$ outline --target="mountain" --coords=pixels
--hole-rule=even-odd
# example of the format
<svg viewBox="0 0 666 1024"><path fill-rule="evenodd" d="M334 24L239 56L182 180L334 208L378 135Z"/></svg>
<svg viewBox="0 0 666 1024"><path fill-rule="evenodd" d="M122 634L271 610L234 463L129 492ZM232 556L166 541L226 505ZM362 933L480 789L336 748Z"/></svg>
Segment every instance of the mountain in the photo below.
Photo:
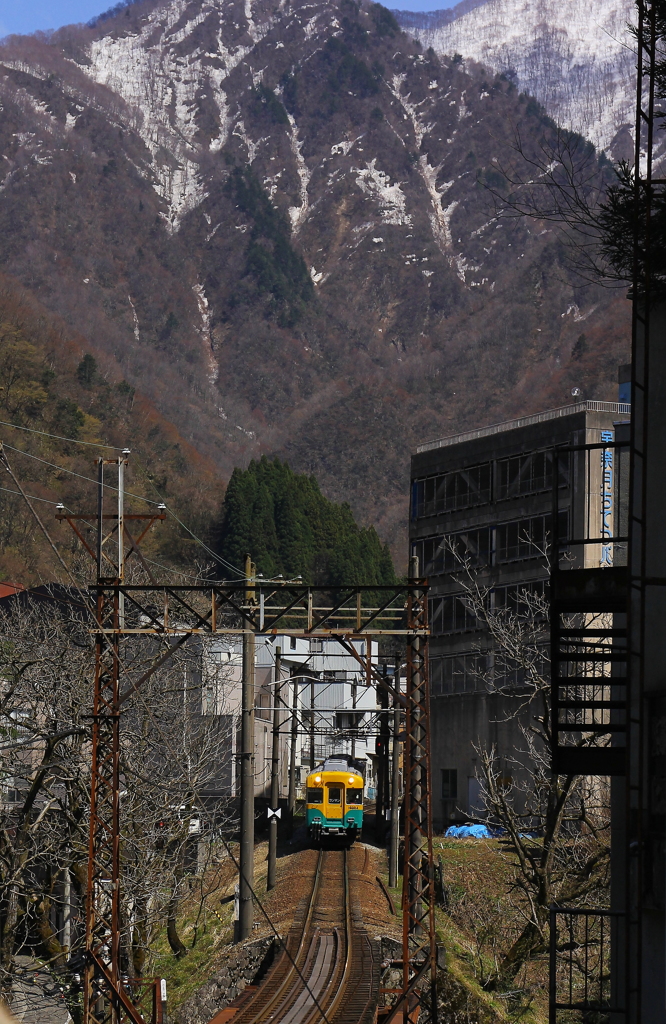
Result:
<svg viewBox="0 0 666 1024"><path fill-rule="evenodd" d="M222 481L263 453L287 458L294 471L313 473L329 500L348 501L361 525L373 524L404 566L410 452L421 440L566 402L574 385L588 398L613 398L616 363L627 359L630 311L624 296L581 280L568 265L565 240L557 225L498 216L490 189L504 182L503 169L526 170L514 148L517 130L526 141L526 155L536 157L556 128L536 102L518 91L510 77L424 51L383 6L354 0L144 0L116 10L92 27L69 27L46 37L9 37L0 48L0 269L103 361L108 378L134 386Z"/></svg>
<svg viewBox="0 0 666 1024"><path fill-rule="evenodd" d="M634 43L629 26L636 21L635 6L632 0L602 0L589 6L574 0L489 0L480 3L467 0L452 9L432 12L422 15L399 11L394 12L400 24L426 47L432 47L439 55L456 54L483 63L497 73L509 74L519 89L535 97L559 124L582 134L617 159L632 156L631 131L635 117L635 66Z"/></svg>

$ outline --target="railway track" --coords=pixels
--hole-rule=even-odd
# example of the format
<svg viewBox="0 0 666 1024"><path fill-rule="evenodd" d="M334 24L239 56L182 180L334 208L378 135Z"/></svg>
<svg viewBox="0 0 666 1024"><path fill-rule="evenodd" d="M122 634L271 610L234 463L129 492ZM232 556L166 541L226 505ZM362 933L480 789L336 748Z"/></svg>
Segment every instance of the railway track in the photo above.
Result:
<svg viewBox="0 0 666 1024"><path fill-rule="evenodd" d="M352 897L348 854L346 850L320 851L311 893L287 938L286 948L279 956L262 984L246 998L240 998L237 1012L224 1017L235 1024L365 1024L373 1019L376 997L376 972L372 946Z"/></svg>

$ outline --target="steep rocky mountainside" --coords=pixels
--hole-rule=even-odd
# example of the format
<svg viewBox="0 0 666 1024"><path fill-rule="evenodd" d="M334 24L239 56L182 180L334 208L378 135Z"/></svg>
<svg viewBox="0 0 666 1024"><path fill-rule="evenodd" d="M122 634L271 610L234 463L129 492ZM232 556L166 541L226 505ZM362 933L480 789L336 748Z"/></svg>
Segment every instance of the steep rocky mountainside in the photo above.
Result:
<svg viewBox="0 0 666 1024"><path fill-rule="evenodd" d="M581 281L568 269L562 236L553 224L497 217L488 187L503 183L499 167L515 162L516 129L535 155L553 125L508 79L422 50L380 5L296 0L144 0L88 28L63 29L49 38L13 37L0 48L0 267L67 323L123 379L141 390L223 477L263 452L285 455L296 470L314 472L330 499L347 499L362 522L374 522L403 562L410 450L423 439L567 401L572 384L590 398L614 398L615 365L627 359L629 306L621 295Z"/></svg>
<svg viewBox="0 0 666 1024"><path fill-rule="evenodd" d="M635 66L634 45L629 26L636 21L633 0L601 0L591 5L575 0L480 0L467 0L452 9L419 14L395 11L398 21L426 47L432 47L440 55L459 53L464 57L483 63L498 73L510 74L519 89L534 96L562 126L579 132L618 159L632 156L630 131L635 115Z"/></svg>

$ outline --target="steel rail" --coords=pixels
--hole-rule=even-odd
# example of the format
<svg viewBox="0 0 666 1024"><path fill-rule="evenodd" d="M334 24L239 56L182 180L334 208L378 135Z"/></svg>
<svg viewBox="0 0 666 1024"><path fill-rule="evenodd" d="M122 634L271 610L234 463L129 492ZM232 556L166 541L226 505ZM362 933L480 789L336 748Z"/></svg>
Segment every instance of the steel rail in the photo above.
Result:
<svg viewBox="0 0 666 1024"><path fill-rule="evenodd" d="M344 966L340 981L336 988L336 993L331 1003L326 1009L327 1015L332 1022L345 994L346 995L352 959L352 938L351 899L349 885L349 870L348 851L344 849L344 891L345 913L345 936L346 952ZM314 1018L314 1012L302 1023L309 1024Z"/></svg>
<svg viewBox="0 0 666 1024"><path fill-rule="evenodd" d="M321 879L324 851L320 849L314 878L313 886L298 948L290 963L287 973L276 991L267 1003L262 1004L255 1015L248 1020L245 1024L257 1024L278 1002L284 995L295 977L301 980L297 969L302 961L303 955L309 943L311 925L317 901Z"/></svg>
<svg viewBox="0 0 666 1024"><path fill-rule="evenodd" d="M274 1024L284 1021L290 1024L332 1024L346 999L351 978L354 950L348 851L344 849L342 875L343 927L339 928L331 922L331 932L323 930L321 924L312 925L317 911L336 914L335 906L326 907L324 898L330 889L322 894L322 883L331 883L331 879L326 877L328 864L324 851L320 851L311 895L300 938L298 950L277 989L266 1001L259 990L251 1001L259 1004L253 1012L252 1003L240 1010L238 1020L246 1024L257 1024L269 1020ZM265 984L270 985L270 975Z"/></svg>

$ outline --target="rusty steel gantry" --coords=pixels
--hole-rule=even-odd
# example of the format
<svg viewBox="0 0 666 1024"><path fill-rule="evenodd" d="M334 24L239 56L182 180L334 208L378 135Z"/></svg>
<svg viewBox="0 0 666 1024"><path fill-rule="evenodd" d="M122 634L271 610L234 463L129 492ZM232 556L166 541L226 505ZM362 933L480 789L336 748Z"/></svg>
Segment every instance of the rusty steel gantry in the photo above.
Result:
<svg viewBox="0 0 666 1024"><path fill-rule="evenodd" d="M116 460L100 460L97 516L61 514L57 518L68 522L97 564L95 632L96 646L92 746L92 766L86 925L86 966L84 978L84 1024L148 1024L136 989L122 978L120 945L120 724L123 705L155 671L192 637L255 633L338 640L363 666L367 680L387 689L405 714L403 937L402 959L394 964L402 969L402 984L384 1013L385 1024L395 1020L426 1022L437 1017L436 990L437 953L435 938L427 655L429 630L427 580L416 578L416 566L408 583L391 586L306 586L299 582L258 580L195 585L125 584L124 564L133 553L151 577L138 545L155 521L165 518L163 510L143 515L126 515L122 506L122 476L128 452ZM376 670L369 655L362 659L351 641L380 636L404 637L407 647L405 692ZM136 679L122 657L122 640L126 637L160 638L167 648ZM118 513L104 513L104 465L119 466ZM149 979L143 987L142 1004L152 1002L152 1024L161 1024L163 1008L157 979ZM76 524L81 519L89 525L97 519L96 552ZM145 524L139 537L133 538L129 524L136 520ZM117 540L117 559L107 554L110 540Z"/></svg>

